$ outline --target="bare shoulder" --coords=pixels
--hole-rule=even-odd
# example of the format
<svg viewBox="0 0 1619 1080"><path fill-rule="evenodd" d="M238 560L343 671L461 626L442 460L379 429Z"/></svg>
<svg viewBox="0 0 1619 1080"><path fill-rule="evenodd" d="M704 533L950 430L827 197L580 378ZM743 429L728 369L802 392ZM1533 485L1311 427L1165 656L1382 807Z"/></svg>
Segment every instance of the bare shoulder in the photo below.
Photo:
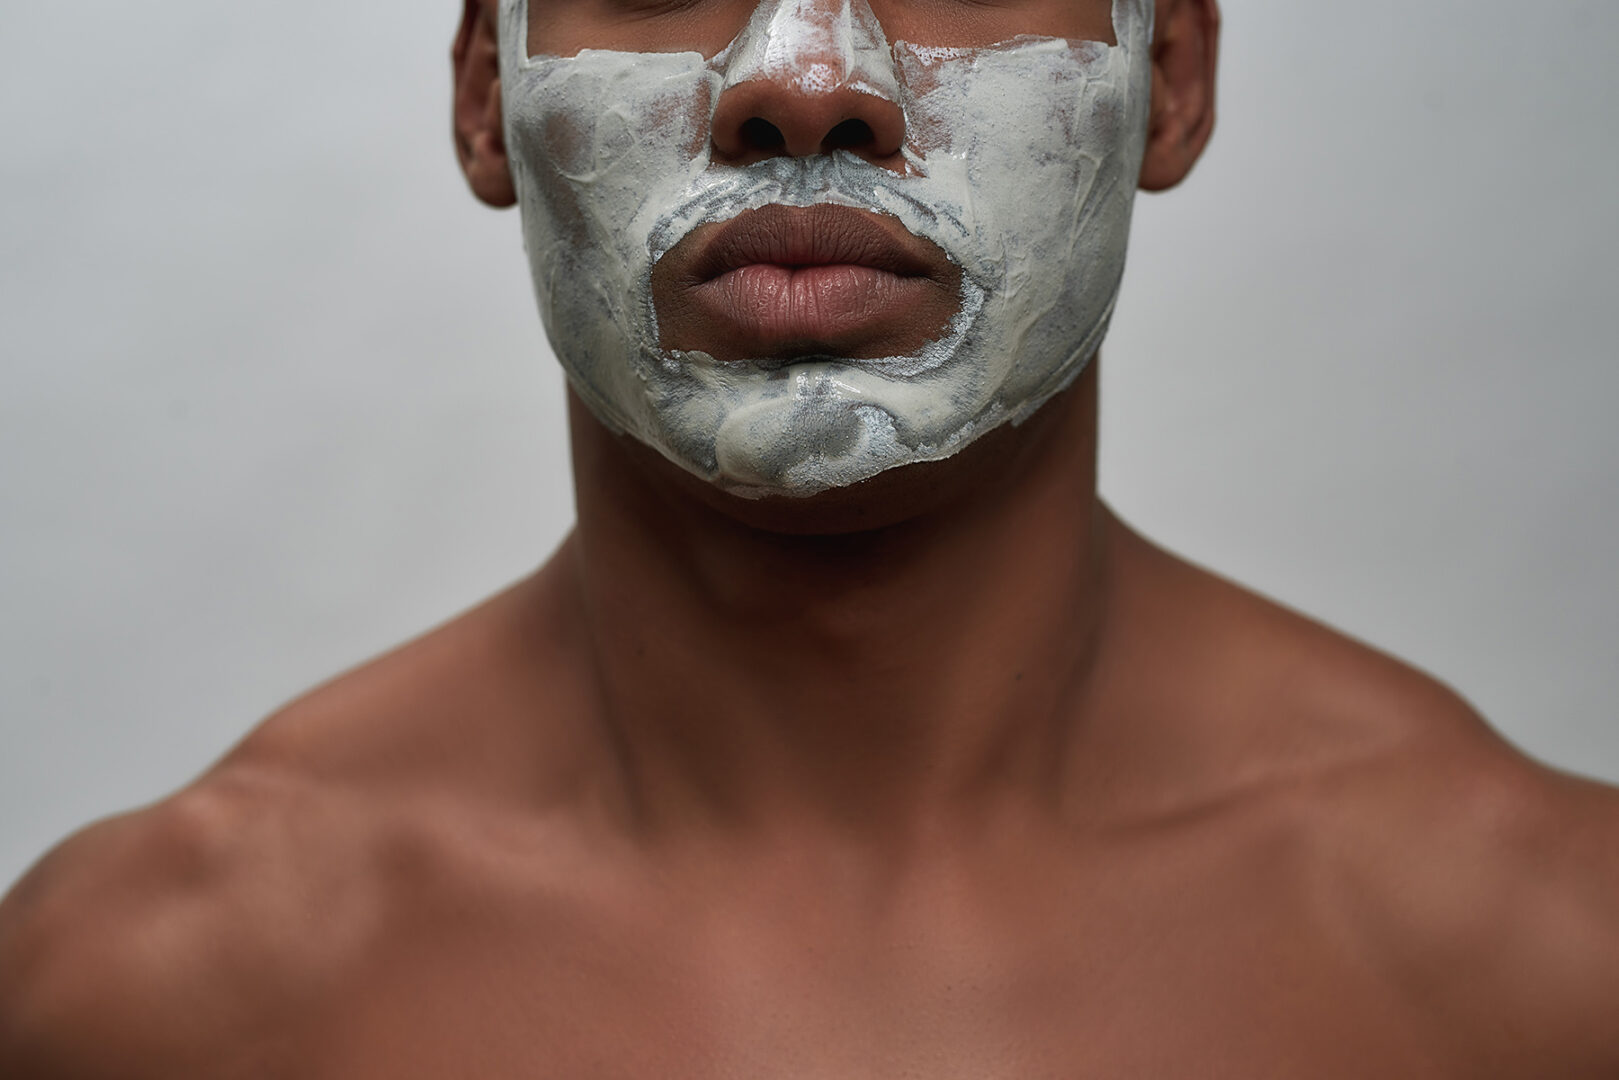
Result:
<svg viewBox="0 0 1619 1080"><path fill-rule="evenodd" d="M1555 1062L1558 1075L1619 1075L1619 789L1565 774L1536 762L1507 742L1455 691L1421 670L1145 544L1134 557L1153 562L1153 586L1174 597L1198 640L1213 643L1195 654L1226 702L1234 749L1218 760L1229 774L1242 777L1248 807L1293 828L1307 850L1326 917L1360 964L1369 965L1438 1029L1454 1031L1459 1053L1485 1054L1504 1071L1516 1060L1521 1075L1545 1075Z"/></svg>
<svg viewBox="0 0 1619 1080"><path fill-rule="evenodd" d="M379 799L435 794L453 800L531 799L536 792L566 789L592 734L585 719L591 672L578 620L569 609L564 551L542 570L431 631L311 691L264 722L244 740L233 756L274 762L350 791L363 791Z"/></svg>
<svg viewBox="0 0 1619 1080"><path fill-rule="evenodd" d="M0 1076L28 1080L238 1075L236 1062L253 1062L260 1071L315 1034L328 994L340 993L418 907L442 901L446 883L487 880L502 864L494 848L567 801L580 773L579 755L568 739L566 641L549 641L525 614L536 606L504 595L309 694L260 724L204 778L153 806L90 826L45 855L0 904Z"/></svg>
<svg viewBox="0 0 1619 1080"><path fill-rule="evenodd" d="M59 1077L225 1075L241 1055L263 1056L297 1011L310 969L331 963L341 925L310 861L324 851L327 871L335 870L338 855L325 814L294 780L266 770L229 768L150 808L96 824L68 839L38 863L0 904L0 1075L37 1080Z"/></svg>
<svg viewBox="0 0 1619 1080"><path fill-rule="evenodd" d="M1487 739L1490 731L1466 700L1429 674L1318 621L1159 548L1120 523L1114 533L1115 557L1127 603L1114 605L1130 612L1126 633L1136 653L1149 655L1155 669L1173 668L1179 676L1154 686L1160 712L1203 717L1206 722L1191 737L1204 740L1224 736L1230 744L1211 754L1217 775L1257 784L1327 773L1361 762L1393 759L1421 745Z"/></svg>
<svg viewBox="0 0 1619 1080"><path fill-rule="evenodd" d="M1476 719L1472 728L1441 728L1318 784L1311 805L1340 851L1332 875L1342 886L1342 926L1410 1001L1455 1035L1458 1046L1487 1047L1496 1063L1516 1062L1525 1076L1559 1063L1560 1075L1619 1075L1619 789L1555 771L1525 756Z"/></svg>

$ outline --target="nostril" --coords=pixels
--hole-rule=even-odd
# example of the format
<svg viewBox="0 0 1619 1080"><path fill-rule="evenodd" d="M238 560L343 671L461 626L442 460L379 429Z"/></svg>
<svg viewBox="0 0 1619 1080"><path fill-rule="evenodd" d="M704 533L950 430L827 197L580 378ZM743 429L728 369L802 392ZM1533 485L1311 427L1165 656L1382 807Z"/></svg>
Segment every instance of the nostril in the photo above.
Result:
<svg viewBox="0 0 1619 1080"><path fill-rule="evenodd" d="M740 126L739 134L744 148L748 150L755 150L775 152L781 150L785 145L785 138L781 130L775 125L761 117L751 117Z"/></svg>
<svg viewBox="0 0 1619 1080"><path fill-rule="evenodd" d="M875 140L875 134L867 122L856 117L840 122L830 130L824 138L822 146L823 152L830 152L840 149L853 149L873 144Z"/></svg>
<svg viewBox="0 0 1619 1080"><path fill-rule="evenodd" d="M774 78L754 78L722 89L712 117L710 142L715 161L741 165L779 156L805 157L846 152L887 168L900 158L904 142L905 123L902 108L888 99L846 87L812 93Z"/></svg>

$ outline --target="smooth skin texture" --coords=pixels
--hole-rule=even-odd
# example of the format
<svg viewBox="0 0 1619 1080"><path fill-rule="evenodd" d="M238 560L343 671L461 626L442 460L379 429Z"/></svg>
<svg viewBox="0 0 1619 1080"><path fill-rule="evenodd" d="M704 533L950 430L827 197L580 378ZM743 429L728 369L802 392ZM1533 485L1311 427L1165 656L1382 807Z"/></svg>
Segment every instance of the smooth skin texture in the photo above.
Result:
<svg viewBox="0 0 1619 1080"><path fill-rule="evenodd" d="M988 436L959 457L791 505L730 500L572 409L578 528L537 574L423 638L320 689L269 719L196 784L148 809L90 827L46 857L0 906L0 1075L10 1080L229 1078L660 1078L1589 1077L1619 1077L1619 793L1542 769L1504 744L1453 694L1421 674L1162 552L1117 521L1095 494L1096 366L1025 425ZM1214 0L1162 0L1148 186L1173 186L1193 165L1212 124ZM473 190L495 204L506 200L488 13L471 0L457 59L456 138ZM1103 10L1100 0L896 3L932 26L1002 17L1044 34ZM704 17L706 1L662 6L552 0L582 37Z"/></svg>

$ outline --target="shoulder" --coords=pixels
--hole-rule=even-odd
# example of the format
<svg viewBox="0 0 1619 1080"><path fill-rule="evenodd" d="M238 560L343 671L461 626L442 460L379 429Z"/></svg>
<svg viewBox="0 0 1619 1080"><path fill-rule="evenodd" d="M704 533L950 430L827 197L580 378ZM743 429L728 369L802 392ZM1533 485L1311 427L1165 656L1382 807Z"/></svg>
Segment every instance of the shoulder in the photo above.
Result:
<svg viewBox="0 0 1619 1080"><path fill-rule="evenodd" d="M1312 763L1297 773L1291 799L1321 855L1315 864L1336 887L1333 916L1363 963L1378 966L1393 992L1463 1054L1506 1075L1619 1075L1619 789L1565 774L1535 761L1507 742L1461 696L1428 675L1353 643L1320 649L1320 672L1292 695L1291 721L1315 728L1328 752L1295 751Z"/></svg>
<svg viewBox="0 0 1619 1080"><path fill-rule="evenodd" d="M1328 923L1367 970L1377 972L1408 1006L1471 1053L1487 1053L1503 1067L1518 1054L1523 1075L1545 1075L1554 1061L1559 1075L1619 1075L1619 789L1548 769L1509 744L1458 694L1428 674L1297 613L1132 539L1164 606L1198 643L1183 650L1218 713L1208 784L1227 805L1242 806L1295 840Z"/></svg>
<svg viewBox="0 0 1619 1080"><path fill-rule="evenodd" d="M242 1054L262 1055L302 1008L301 995L336 962L353 937L339 881L345 879L333 826L304 785L284 774L238 766L224 769L154 807L94 825L69 839L41 860L0 904L0 1075L42 1080L53 1077L217 1075Z"/></svg>
<svg viewBox="0 0 1619 1080"><path fill-rule="evenodd" d="M1319 855L1313 859L1331 896L1329 918L1351 943L1358 961L1378 971L1393 993L1461 1056L1473 1056L1480 1072L1498 1068L1503 1075L1619 1075L1619 789L1545 767L1509 743L1468 703L1441 682L1392 658L1323 630L1298 661L1308 673L1284 694L1274 739L1286 724L1308 726L1321 740L1313 758L1301 742L1294 752L1311 761L1278 786Z"/></svg>
<svg viewBox="0 0 1619 1080"><path fill-rule="evenodd" d="M534 801L536 793L565 791L594 746L588 720L592 670L581 654L579 621L567 609L566 568L556 558L544 569L434 629L314 689L264 721L231 756L273 763L334 787L396 806L419 802L424 793L487 808Z"/></svg>
<svg viewBox="0 0 1619 1080"><path fill-rule="evenodd" d="M1517 1060L1522 1075L1541 1075L1555 1063L1568 1063L1558 1075L1619 1075L1619 790L1566 775L1532 762L1479 723L1476 730L1420 739L1323 785L1314 804L1334 851L1331 876L1341 887L1339 917L1365 960L1380 967L1400 994L1460 1046L1485 1051L1501 1066Z"/></svg>
<svg viewBox="0 0 1619 1080"><path fill-rule="evenodd" d="M267 719L202 780L151 807L88 827L53 850L0 903L0 1075L9 1079L225 1075L227 1062L270 1059L336 993L397 939L417 908L457 896L457 883L498 881L511 861L501 844L528 843L531 835L566 837L571 793L587 772L573 727L547 719L568 712L563 664L535 660L535 640L558 636L530 626L522 597L505 596L315 691Z"/></svg>
<svg viewBox="0 0 1619 1080"><path fill-rule="evenodd" d="M1126 602L1114 606L1124 612L1133 667L1155 675L1150 689L1161 713L1195 718L1197 730L1188 733L1208 746L1209 784L1216 790L1250 787L1261 791L1274 784L1338 771L1357 762L1395 759L1419 746L1485 737L1489 730L1467 702L1435 678L1337 630L1163 550L1121 524L1115 537ZM1165 669L1177 672L1175 680L1155 677Z"/></svg>

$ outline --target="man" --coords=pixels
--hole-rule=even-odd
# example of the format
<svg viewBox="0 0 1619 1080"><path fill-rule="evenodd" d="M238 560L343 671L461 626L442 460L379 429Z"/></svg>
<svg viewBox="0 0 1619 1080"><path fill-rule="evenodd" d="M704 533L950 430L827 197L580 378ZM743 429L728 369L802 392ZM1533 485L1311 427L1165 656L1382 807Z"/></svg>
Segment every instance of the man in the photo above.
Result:
<svg viewBox="0 0 1619 1080"><path fill-rule="evenodd" d="M0 907L0 1077L524 1077L1619 1076L1619 795L1527 762L1432 680L1157 550L1114 518L1095 496L1097 348L1116 292L1132 187L1171 188L1191 170L1213 126L1215 0L1029 0L1003 5L846 0L468 1L456 49L456 142L472 191L496 206L520 201L543 314L570 381L578 527L544 568L503 595L273 716L196 784L151 809L92 827L45 858Z"/></svg>

